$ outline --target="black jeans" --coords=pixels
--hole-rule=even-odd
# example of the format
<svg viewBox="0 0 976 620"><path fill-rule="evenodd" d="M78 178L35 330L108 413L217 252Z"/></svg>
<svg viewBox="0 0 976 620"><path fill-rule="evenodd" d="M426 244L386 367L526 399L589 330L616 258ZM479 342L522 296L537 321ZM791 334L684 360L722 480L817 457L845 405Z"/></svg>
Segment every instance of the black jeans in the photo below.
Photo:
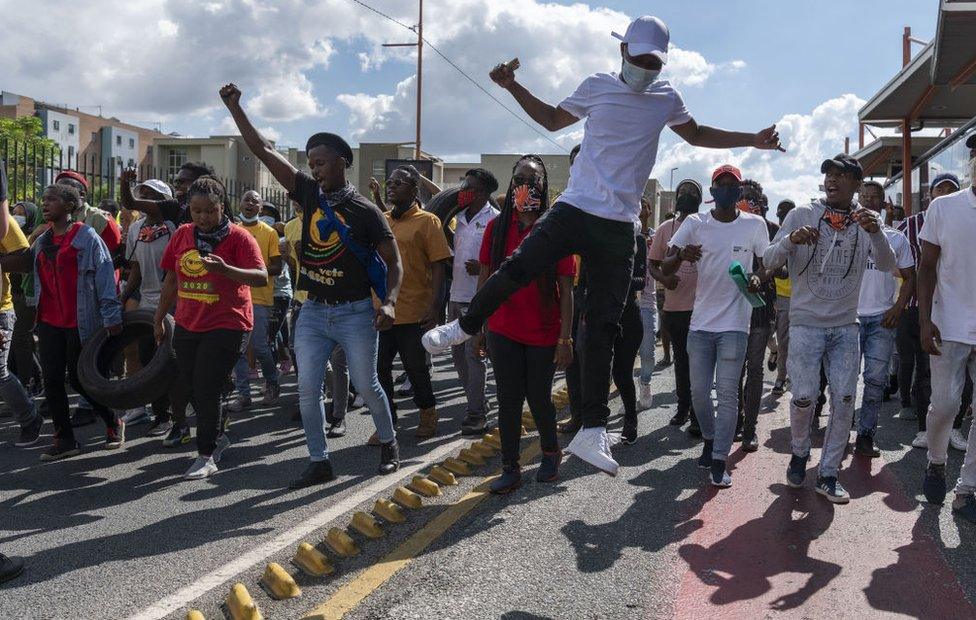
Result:
<svg viewBox="0 0 976 620"><path fill-rule="evenodd" d="M643 325L636 297L632 296L625 305L620 321L621 331L614 343L612 376L624 406L624 416L628 419L636 419L637 414L636 401L636 391L634 381L634 367L643 336Z"/></svg>
<svg viewBox="0 0 976 620"><path fill-rule="evenodd" d="M677 401L677 414L684 416L688 415L692 408L691 397L689 362L687 346L687 342L692 311L664 311L662 323L663 327L670 335L673 352L675 380Z"/></svg>
<svg viewBox="0 0 976 620"><path fill-rule="evenodd" d="M38 345L42 370L45 395L54 427L55 438L59 441L69 443L75 441L69 417L69 403L64 378L67 371L68 380L73 389L91 405L94 411L104 422L107 427L117 428L118 420L114 412L91 398L78 381L77 368L82 346L77 328L59 328L39 321L36 327L39 340Z"/></svg>
<svg viewBox="0 0 976 620"><path fill-rule="evenodd" d="M173 424L182 425L186 423L186 404L189 396L184 382L177 379L169 392L151 403L155 422L160 423L172 420ZM155 342L150 338L143 338L138 341L138 348L140 360L144 367L150 363L155 353L156 347ZM172 414L169 412L172 407Z"/></svg>
<svg viewBox="0 0 976 620"><path fill-rule="evenodd" d="M606 219L587 213L561 201L552 206L534 226L531 232L516 250L485 283L472 300L466 315L459 320L462 328L468 335L477 333L485 322L510 295L526 285L565 256L578 253L587 267L588 280L586 298L582 307L586 333L585 344L581 345L582 379L582 420L585 427L605 427L609 416L608 397L614 341L621 330L619 324L631 283L634 249L634 228L632 223Z"/></svg>
<svg viewBox="0 0 976 620"><path fill-rule="evenodd" d="M191 398L196 414L198 454L208 456L213 454L218 437L223 434L224 421L221 397L224 382L247 346L249 333L237 330L221 329L205 332L191 332L177 325L174 334L173 343L181 380L192 392Z"/></svg>
<svg viewBox="0 0 976 620"><path fill-rule="evenodd" d="M275 363L279 361L283 358L282 352L279 348L279 344L287 346L287 316L291 298L285 297L274 297L274 302L269 316L268 335L269 346Z"/></svg>
<svg viewBox="0 0 976 620"><path fill-rule="evenodd" d="M746 356L743 367L742 380L740 380L740 403L739 424L742 430L743 442L756 436L756 428L763 390L763 382L765 366L765 353L773 327L770 322L762 326L752 326L749 333Z"/></svg>
<svg viewBox="0 0 976 620"><path fill-rule="evenodd" d="M554 452L559 450L556 428L556 412L550 395L555 371L554 355L556 346L532 346L519 343L489 330L487 337L488 352L494 369L498 407L498 421L502 451L503 466L508 469L518 467L523 403L527 400L539 433L543 452Z"/></svg>
<svg viewBox="0 0 976 620"><path fill-rule="evenodd" d="M582 320L582 307L585 296L585 290L579 287L574 287L573 293L574 297L574 312L571 332L574 343L574 353L573 362L565 371L565 377L569 401L571 419L577 421L581 419L582 399L581 372L581 364L579 352L580 335L583 331Z"/></svg>
<svg viewBox="0 0 976 620"><path fill-rule="evenodd" d="M432 387L430 369L427 365L426 353L420 341L424 331L418 323L395 325L388 330L379 332L377 363L377 370L380 383L389 401L394 424L396 426L398 418L394 395L392 370L395 357L399 354L403 366L414 392L413 400L418 409L424 410L435 406L436 401Z"/></svg>

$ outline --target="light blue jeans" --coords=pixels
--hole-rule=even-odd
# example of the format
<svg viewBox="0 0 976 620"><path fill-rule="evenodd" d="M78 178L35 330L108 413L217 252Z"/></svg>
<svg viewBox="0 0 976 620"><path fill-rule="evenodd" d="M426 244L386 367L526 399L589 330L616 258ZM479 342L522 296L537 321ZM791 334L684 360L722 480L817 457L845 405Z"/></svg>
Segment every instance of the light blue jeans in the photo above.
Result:
<svg viewBox="0 0 976 620"><path fill-rule="evenodd" d="M808 456L811 448L811 422L820 388L820 369L823 364L828 381L830 401L830 415L826 430L819 468L819 476L836 477L848 442L854 409L857 379L860 365L859 327L853 324L828 328L790 324L790 349L788 362L793 396L790 405L792 452L798 456Z"/></svg>
<svg viewBox="0 0 976 620"><path fill-rule="evenodd" d="M860 346L863 356L863 390L860 417L858 424L858 434L874 435L888 377L895 340L895 330L881 326L884 314L859 317L859 334Z"/></svg>
<svg viewBox="0 0 976 620"><path fill-rule="evenodd" d="M688 334L687 345L689 361L692 402L704 439L713 441L712 459L726 461L734 439L738 413L738 390L748 342L748 333L737 331L711 332L692 330ZM714 409L711 396L713 383L716 391L718 406Z"/></svg>
<svg viewBox="0 0 976 620"><path fill-rule="evenodd" d="M296 359L299 375L299 405L310 458L312 462L328 460L328 453L325 432L326 421L322 395L322 386L328 362L337 344L345 350L349 376L358 393L363 397L372 417L380 442L389 443L395 439L390 407L378 379L377 364L378 334L374 327L375 314L371 299L367 298L356 302L332 305L309 301L303 304L296 326L294 337Z"/></svg>
<svg viewBox="0 0 976 620"><path fill-rule="evenodd" d="M643 327L643 337L639 351L641 367L639 381L643 384L650 384L655 363L656 327L657 312L654 307L642 307L640 309L640 314Z"/></svg>
<svg viewBox="0 0 976 620"><path fill-rule="evenodd" d="M250 342L256 361L260 364L263 377L266 383L277 384L279 379L279 371L269 343L268 329L273 307L253 304L253 328L250 338ZM236 388L240 397L245 398L250 398L249 364L246 353L239 358L234 371Z"/></svg>

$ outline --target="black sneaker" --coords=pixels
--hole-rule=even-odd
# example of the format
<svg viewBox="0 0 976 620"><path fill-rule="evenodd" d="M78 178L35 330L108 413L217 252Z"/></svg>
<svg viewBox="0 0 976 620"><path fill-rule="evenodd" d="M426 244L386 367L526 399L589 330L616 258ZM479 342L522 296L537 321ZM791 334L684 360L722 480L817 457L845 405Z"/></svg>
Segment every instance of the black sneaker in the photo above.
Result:
<svg viewBox="0 0 976 620"><path fill-rule="evenodd" d="M923 493L927 501L932 504L940 505L944 503L946 491L945 465L929 463L922 483Z"/></svg>
<svg viewBox="0 0 976 620"><path fill-rule="evenodd" d="M519 466L510 467L506 467L498 478L492 482L489 489L492 494L506 494L511 492L521 486L521 474Z"/></svg>
<svg viewBox="0 0 976 620"><path fill-rule="evenodd" d="M554 452L544 452L536 476L536 482L552 482L558 479L558 468L562 459L562 452L558 450Z"/></svg>
<svg viewBox="0 0 976 620"><path fill-rule="evenodd" d="M486 418L487 417L469 413L465 417L461 424L461 436L480 436L486 432Z"/></svg>
<svg viewBox="0 0 976 620"><path fill-rule="evenodd" d="M187 444L191 441L191 432L189 426L185 424L181 425L173 425L162 442L163 446L168 447L175 447L180 445Z"/></svg>
<svg viewBox="0 0 976 620"><path fill-rule="evenodd" d="M43 418L38 414L34 420L25 427L21 427L19 439L13 444L17 447L25 447L33 445L39 441L40 433L43 423Z"/></svg>
<svg viewBox="0 0 976 620"><path fill-rule="evenodd" d="M874 446L872 437L867 434L859 434L856 438L854 452L859 455L873 458L881 456L881 451Z"/></svg>
<svg viewBox="0 0 976 620"><path fill-rule="evenodd" d="M790 487L794 488L798 488L802 487L804 483L809 455L805 456L798 456L794 454L791 457L787 472L787 481Z"/></svg>
<svg viewBox="0 0 976 620"><path fill-rule="evenodd" d="M78 407L71 417L70 423L73 428L86 426L95 422L96 417L93 409L86 407Z"/></svg>
<svg viewBox="0 0 976 620"><path fill-rule="evenodd" d="M398 444L396 440L389 443L381 445L381 461L378 472L382 475L390 474L398 470L400 465Z"/></svg>
<svg viewBox="0 0 976 620"><path fill-rule="evenodd" d="M687 432L690 436L698 438L702 438L702 433L700 427L696 418L692 416L691 421L687 429Z"/></svg>
<svg viewBox="0 0 976 620"><path fill-rule="evenodd" d="M169 420L165 420L161 421L154 421L147 430L146 435L148 437L162 437L167 435L171 430L174 424Z"/></svg>
<svg viewBox="0 0 976 620"><path fill-rule="evenodd" d="M976 524L976 497L972 493L967 495L957 495L952 504L952 511L971 523Z"/></svg>
<svg viewBox="0 0 976 620"><path fill-rule="evenodd" d="M621 437L621 443L625 445L631 445L636 442L638 434L637 422L636 415L632 418L625 418L623 425Z"/></svg>
<svg viewBox="0 0 976 620"><path fill-rule="evenodd" d="M22 558L14 557L13 558L0 554L0 584L9 581L19 576L24 571L24 561Z"/></svg>
<svg viewBox="0 0 976 620"><path fill-rule="evenodd" d="M816 483L816 492L826 497L831 503L844 504L848 503L850 499L849 495L839 482L836 477L832 476L825 477L819 476Z"/></svg>
<svg viewBox="0 0 976 620"><path fill-rule="evenodd" d="M674 426L683 426L688 420L688 413L678 411L670 420L668 424Z"/></svg>
<svg viewBox="0 0 976 620"><path fill-rule="evenodd" d="M81 453L79 445L76 441L64 442L55 439L54 443L51 448L40 456L40 460L46 462L56 461L75 456Z"/></svg>
<svg viewBox="0 0 976 620"><path fill-rule="evenodd" d="M744 435L741 441L741 447L744 452L752 453L758 451L759 446L757 437L754 433L750 435Z"/></svg>
<svg viewBox="0 0 976 620"><path fill-rule="evenodd" d="M346 433L346 426L343 418L338 420L331 421L327 429L326 436L328 438L336 438L344 436Z"/></svg>
<svg viewBox="0 0 976 620"><path fill-rule="evenodd" d="M703 443L702 453L697 462L699 468L704 469L710 469L712 465L713 440L709 440L705 439Z"/></svg>
<svg viewBox="0 0 976 620"><path fill-rule="evenodd" d="M293 481L289 486L290 489L301 489L331 481L336 478L333 471L330 461L326 460L325 461L311 462L299 478Z"/></svg>
<svg viewBox="0 0 976 620"><path fill-rule="evenodd" d="M732 480L730 475L726 469L726 461L712 458L711 462L710 481L713 486L721 488L726 488L732 486Z"/></svg>

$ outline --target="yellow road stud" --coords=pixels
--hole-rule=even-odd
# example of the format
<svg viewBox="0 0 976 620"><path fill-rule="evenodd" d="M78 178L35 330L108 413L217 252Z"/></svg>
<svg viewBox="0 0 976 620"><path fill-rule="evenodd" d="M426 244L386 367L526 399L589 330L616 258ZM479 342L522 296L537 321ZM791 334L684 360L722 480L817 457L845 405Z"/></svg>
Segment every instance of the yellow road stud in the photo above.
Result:
<svg viewBox="0 0 976 620"><path fill-rule="evenodd" d="M471 469L467 463L453 457L448 457L443 461L442 466L447 470L456 475L471 475Z"/></svg>
<svg viewBox="0 0 976 620"><path fill-rule="evenodd" d="M458 485L454 475L450 471L439 465L435 465L427 476L439 485L448 486L453 486Z"/></svg>
<svg viewBox="0 0 976 620"><path fill-rule="evenodd" d="M402 523L407 520L401 508L391 501L384 498L380 498L376 502L373 509L373 512L389 523Z"/></svg>
<svg viewBox="0 0 976 620"><path fill-rule="evenodd" d="M458 459L470 465L481 466L485 464L484 458L479 454L468 448L464 448L460 450Z"/></svg>
<svg viewBox="0 0 976 620"><path fill-rule="evenodd" d="M483 437L483 441L497 450L501 450L501 444L500 437L497 437L491 434L485 434Z"/></svg>
<svg viewBox="0 0 976 620"><path fill-rule="evenodd" d="M422 476L414 476L414 477L408 487L412 490L428 497L438 496L442 494L440 488L437 483Z"/></svg>
<svg viewBox="0 0 976 620"><path fill-rule="evenodd" d="M419 509L422 505L422 498L412 491L404 487L397 487L394 492L393 496L393 500L403 507L414 509Z"/></svg>
<svg viewBox="0 0 976 620"><path fill-rule="evenodd" d="M359 533L372 539L377 539L383 537L384 533L372 516L364 512L355 512L350 526Z"/></svg>
<svg viewBox="0 0 976 620"><path fill-rule="evenodd" d="M281 600L300 597L301 590L292 577L279 563L272 562L267 565L264 573L261 579L261 583L269 594L277 600Z"/></svg>
<svg viewBox="0 0 976 620"><path fill-rule="evenodd" d="M225 600L228 612L233 620L263 620L263 616L252 599L245 586L240 583L235 583L232 587L230 592Z"/></svg>
<svg viewBox="0 0 976 620"><path fill-rule="evenodd" d="M484 457L489 457L493 456L495 452L495 448L488 444L483 441L479 441L471 444L471 450L479 454Z"/></svg>
<svg viewBox="0 0 976 620"><path fill-rule="evenodd" d="M349 535L337 527L332 527L327 534L325 542L338 556L345 558L357 555L360 551L358 547Z"/></svg>
<svg viewBox="0 0 976 620"><path fill-rule="evenodd" d="M186 616L186 620L205 620L205 616L198 610L193 609L188 612Z"/></svg>
<svg viewBox="0 0 976 620"><path fill-rule="evenodd" d="M327 557L313 546L306 542L301 542L292 561L292 562L302 570L311 576L322 577L332 574L336 569L329 562Z"/></svg>

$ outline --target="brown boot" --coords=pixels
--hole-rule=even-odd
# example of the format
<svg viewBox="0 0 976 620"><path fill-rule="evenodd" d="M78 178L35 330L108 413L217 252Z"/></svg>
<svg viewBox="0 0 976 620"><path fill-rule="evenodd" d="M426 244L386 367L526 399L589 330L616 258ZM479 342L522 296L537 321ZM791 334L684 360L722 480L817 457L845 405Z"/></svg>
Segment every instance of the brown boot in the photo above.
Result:
<svg viewBox="0 0 976 620"><path fill-rule="evenodd" d="M436 436L438 416L435 406L430 408L421 410L419 414L419 423L415 433L416 438L424 439Z"/></svg>
<svg viewBox="0 0 976 620"><path fill-rule="evenodd" d="M377 432L374 432L367 441L367 445L372 446L380 446L381 444L380 440L379 440Z"/></svg>

